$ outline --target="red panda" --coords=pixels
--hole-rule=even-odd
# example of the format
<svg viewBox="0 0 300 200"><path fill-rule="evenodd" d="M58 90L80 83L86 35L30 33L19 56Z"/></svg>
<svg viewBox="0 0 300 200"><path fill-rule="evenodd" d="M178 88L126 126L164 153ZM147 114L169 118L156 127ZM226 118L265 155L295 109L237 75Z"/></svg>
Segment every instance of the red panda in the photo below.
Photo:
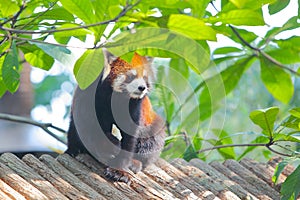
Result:
<svg viewBox="0 0 300 200"><path fill-rule="evenodd" d="M74 95L71 117L70 126L68 133L68 148L66 152L74 156L80 153L89 153L108 166L104 172L104 176L110 180L115 181L120 181L128 183L130 180L129 169L136 173L155 161L159 156L163 148L165 135L164 120L154 112L148 95L154 75L151 65L147 58L135 53L130 63L114 56L110 53L104 50L105 61L104 68L99 77L98 83L94 84L94 100L89 102L94 102L94 108L81 109L85 104L85 98L91 96L88 91L77 89ZM91 109L94 109L96 116L96 123L91 123L87 116L91 116ZM99 124L102 131L95 131ZM97 133L103 131L102 135ZM91 104L87 101L86 104Z"/></svg>

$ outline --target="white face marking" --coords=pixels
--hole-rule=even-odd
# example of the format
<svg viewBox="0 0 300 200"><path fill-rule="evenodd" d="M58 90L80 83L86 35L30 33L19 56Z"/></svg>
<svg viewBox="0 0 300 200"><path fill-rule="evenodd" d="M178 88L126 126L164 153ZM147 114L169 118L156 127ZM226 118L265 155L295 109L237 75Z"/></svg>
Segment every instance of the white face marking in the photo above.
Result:
<svg viewBox="0 0 300 200"><path fill-rule="evenodd" d="M131 82L126 85L126 88L130 96L130 97L135 98L142 98L147 94L148 90L147 84L143 78L137 78L139 79L135 79Z"/></svg>
<svg viewBox="0 0 300 200"><path fill-rule="evenodd" d="M133 69L127 72L135 76L137 75L137 73L136 69Z"/></svg>
<svg viewBox="0 0 300 200"><path fill-rule="evenodd" d="M143 76L147 76L147 71L145 70L143 70Z"/></svg>
<svg viewBox="0 0 300 200"><path fill-rule="evenodd" d="M148 85L145 79L143 78L146 77L147 77L147 71L143 69L143 73L144 77L143 77L138 78L137 76L138 74L136 69L131 69L133 70L129 70L126 74L121 74L116 77L112 84L113 90L117 92L123 92L128 94L131 98L136 98L134 99L140 98L140 99L144 97L149 91Z"/></svg>

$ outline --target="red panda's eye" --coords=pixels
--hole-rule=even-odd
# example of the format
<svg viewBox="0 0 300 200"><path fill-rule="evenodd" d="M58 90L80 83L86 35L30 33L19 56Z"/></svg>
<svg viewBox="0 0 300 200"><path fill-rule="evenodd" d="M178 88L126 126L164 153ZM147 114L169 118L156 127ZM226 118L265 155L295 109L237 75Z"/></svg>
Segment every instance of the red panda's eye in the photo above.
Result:
<svg viewBox="0 0 300 200"><path fill-rule="evenodd" d="M128 74L126 78L126 81L129 82L130 82L135 79L135 75L131 74Z"/></svg>

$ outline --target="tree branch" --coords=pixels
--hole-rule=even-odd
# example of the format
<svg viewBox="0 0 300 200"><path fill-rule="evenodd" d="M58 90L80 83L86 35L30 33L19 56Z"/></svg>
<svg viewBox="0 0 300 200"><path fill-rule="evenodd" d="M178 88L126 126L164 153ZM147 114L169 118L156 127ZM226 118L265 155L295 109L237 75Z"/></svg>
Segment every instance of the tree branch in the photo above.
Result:
<svg viewBox="0 0 300 200"><path fill-rule="evenodd" d="M196 151L196 153L201 153L206 151L210 151L212 150L224 148L235 147L242 147L257 146L266 146L266 144L264 143L255 143L257 144L253 143L255 144L235 144L219 145L203 149Z"/></svg>
<svg viewBox="0 0 300 200"><path fill-rule="evenodd" d="M39 127L49 134L50 135L59 141L64 144L67 144L66 140L63 139L55 134L51 131L50 132L49 128L52 128L58 131L63 133L66 137L66 131L60 128L55 126L50 123L42 123L26 118L18 116L7 114L0 113L0 119L5 120L6 120L14 122L23 123L33 125Z"/></svg>
<svg viewBox="0 0 300 200"><path fill-rule="evenodd" d="M229 26L233 32L239 39L239 41L240 39L242 43L251 49L259 52L262 51L258 48L254 47L251 45L245 40L244 39L237 31L230 23Z"/></svg>
<svg viewBox="0 0 300 200"><path fill-rule="evenodd" d="M284 65L266 53L261 49L259 48L257 48L248 43L237 31L233 26L229 24L229 26L232 30L234 33L244 45L248 47L256 52L257 52L263 56L271 62L277 66L284 69L289 71L289 72L294 74L298 76L300 76L300 73L299 73L288 67Z"/></svg>
<svg viewBox="0 0 300 200"><path fill-rule="evenodd" d="M55 43L51 43L40 40L33 39L23 38L15 36L11 36L12 40L13 39L19 40L32 42L44 44L57 46L61 47L70 48L87 49L96 49L93 47L89 47L73 46L67 45ZM1 34L0 33L0 37L8 37L8 36Z"/></svg>
<svg viewBox="0 0 300 200"><path fill-rule="evenodd" d="M139 3L142 0L138 0L135 4L129 5L131 4L127 4L122 10L116 17L112 19L99 22L92 24L75 27L60 29L41 30L39 31L29 30L22 30L18 29L8 28L1 26L0 27L1 30L8 31L12 33L27 34L31 35L34 34L40 34L49 33L47 34L58 32L70 31L75 30L92 27L101 25L108 24L112 22L116 22L119 18L123 17L126 13Z"/></svg>
<svg viewBox="0 0 300 200"><path fill-rule="evenodd" d="M298 76L300 76L300 72L299 74L298 72L293 70L294 69L289 68L278 61L263 51L260 51L261 55L263 56L271 62L277 66L286 70L287 70L292 73Z"/></svg>
<svg viewBox="0 0 300 200"><path fill-rule="evenodd" d="M217 149L233 147L248 147L252 146L256 147L260 146L265 147L271 151L272 152L282 156L289 157L293 156L294 155L290 154L283 153L273 149L271 146L276 144L270 140L269 143L260 143L242 144L235 144L219 145L203 149L196 151L197 154L202 153L208 151L214 150Z"/></svg>
<svg viewBox="0 0 300 200"><path fill-rule="evenodd" d="M270 151L279 155L287 157L291 157L292 155L293 154L288 154L282 153L278 151L273 149L273 148L270 147L272 146L267 144L266 146Z"/></svg>

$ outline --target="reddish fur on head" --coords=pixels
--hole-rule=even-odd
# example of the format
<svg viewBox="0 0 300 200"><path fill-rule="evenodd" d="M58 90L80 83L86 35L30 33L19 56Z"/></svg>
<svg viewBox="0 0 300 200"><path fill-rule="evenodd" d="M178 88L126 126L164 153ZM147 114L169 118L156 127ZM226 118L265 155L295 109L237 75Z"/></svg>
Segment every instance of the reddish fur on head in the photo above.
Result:
<svg viewBox="0 0 300 200"><path fill-rule="evenodd" d="M136 69L138 78L143 76L143 71L148 64L147 60L145 57L141 56L137 53L134 53L134 55L131 61L131 63L129 63L119 57L114 61L113 61L111 65L111 69L110 76L112 80L116 78L119 74L124 74L128 71L132 69Z"/></svg>

